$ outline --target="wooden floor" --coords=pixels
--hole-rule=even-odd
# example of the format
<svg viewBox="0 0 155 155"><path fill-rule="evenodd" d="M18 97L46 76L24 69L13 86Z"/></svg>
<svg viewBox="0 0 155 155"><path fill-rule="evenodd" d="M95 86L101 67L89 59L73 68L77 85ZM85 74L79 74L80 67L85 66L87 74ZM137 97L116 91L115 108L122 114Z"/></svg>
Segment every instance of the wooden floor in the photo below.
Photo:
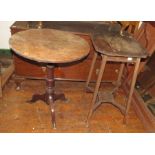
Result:
<svg viewBox="0 0 155 155"><path fill-rule="evenodd" d="M123 117L119 110L113 106L109 104L103 104L96 110L91 119L90 126L86 128L85 121L89 108L92 97L92 94L85 93L84 89L85 83L81 82L63 82L57 81L56 86L57 90L64 92L67 98L68 98L68 102L56 101L56 111L57 129L55 130L51 128L50 115L50 111L49 107L41 101L39 101L34 104L30 104L25 101L29 100L34 92L40 93L44 92L45 86L45 82L41 80L27 80L22 83L22 88L19 92L15 90L15 84L12 78L9 83L5 87L3 95L3 99L0 100L0 132L23 133L31 132L34 133L47 133L51 132L66 133L70 132L71 133L107 133L111 132L118 133L122 132L128 133L132 132L133 133L146 132L142 124L136 115L133 109L130 110L129 115L128 124L126 125L122 124ZM116 100L122 103L126 100L123 96L123 91L120 90L116 95ZM108 84L103 84L104 88L111 89L111 86Z"/></svg>

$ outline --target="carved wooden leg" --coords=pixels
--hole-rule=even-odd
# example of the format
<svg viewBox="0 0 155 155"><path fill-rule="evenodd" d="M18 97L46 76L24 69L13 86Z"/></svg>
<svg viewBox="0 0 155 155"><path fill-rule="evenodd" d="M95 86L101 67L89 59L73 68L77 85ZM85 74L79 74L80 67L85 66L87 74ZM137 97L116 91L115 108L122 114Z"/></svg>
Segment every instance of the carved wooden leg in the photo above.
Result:
<svg viewBox="0 0 155 155"><path fill-rule="evenodd" d="M43 101L47 104L49 104L48 101L48 97L47 92L43 94L34 94L31 99L32 100L26 101L29 103L33 103L39 100ZM53 98L54 101L59 100L65 101L68 99L66 99L64 94L63 93L57 94L54 93Z"/></svg>
<svg viewBox="0 0 155 155"><path fill-rule="evenodd" d="M39 100L41 100L45 102L45 103L50 105L51 115L51 119L53 120L51 120L53 128L55 129L56 127L55 112L55 106L54 101L56 100L60 100L58 99L65 101L66 99L64 94L63 93L59 94L55 94L54 89L55 85L54 74L54 70L55 66L53 65L47 65L47 71L46 86L46 91L45 93L40 95L41 94L35 94L33 95L31 100L27 102L32 103L33 103Z"/></svg>
<svg viewBox="0 0 155 155"><path fill-rule="evenodd" d="M54 88L55 84L54 77L54 66L50 65L47 65L47 72L46 85L47 89L46 87L47 99L47 103L50 104L51 114L52 123L54 130L56 127L55 112L54 96Z"/></svg>
<svg viewBox="0 0 155 155"><path fill-rule="evenodd" d="M90 110L87 118L87 125L88 127L89 120L93 112L94 107L98 93L100 85L102 78L103 72L104 72L107 59L107 56L103 55L102 56L102 60L100 69L96 84L95 89L93 96L93 98L91 104Z"/></svg>
<svg viewBox="0 0 155 155"><path fill-rule="evenodd" d="M90 70L88 76L88 78L86 82L86 91L90 92L89 91L89 88L88 88L92 75L94 68L97 57L98 53L97 55L97 52L95 52L94 55L91 65Z"/></svg>
<svg viewBox="0 0 155 155"><path fill-rule="evenodd" d="M127 119L127 115L130 108L132 97L132 96L134 89L137 77L139 67L140 63L140 58L137 58L135 65L135 66L132 79L130 89L128 98L126 106L126 110L124 119L124 123L126 123Z"/></svg>

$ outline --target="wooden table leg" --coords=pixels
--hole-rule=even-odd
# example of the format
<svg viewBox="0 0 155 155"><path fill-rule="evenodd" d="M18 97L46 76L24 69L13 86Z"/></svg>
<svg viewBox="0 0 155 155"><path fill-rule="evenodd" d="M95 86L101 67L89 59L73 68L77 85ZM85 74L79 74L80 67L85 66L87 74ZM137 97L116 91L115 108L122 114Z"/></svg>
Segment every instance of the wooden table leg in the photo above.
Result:
<svg viewBox="0 0 155 155"><path fill-rule="evenodd" d="M91 104L90 110L87 118L87 127L89 124L88 125L89 121L89 120L93 112L94 107L98 93L100 85L102 79L103 73L104 72L107 59L107 56L103 55L102 56L102 60L100 69L96 84L95 89L93 96L93 98Z"/></svg>
<svg viewBox="0 0 155 155"><path fill-rule="evenodd" d="M121 64L118 76L116 84L118 88L121 84L121 80L124 68L125 64L123 63L121 63Z"/></svg>
<svg viewBox="0 0 155 155"><path fill-rule="evenodd" d="M129 93L129 94L126 106L126 110L124 119L124 123L128 122L127 121L127 115L130 108L132 97L132 96L134 89L137 77L139 67L140 63L140 58L137 58L134 70L132 79L130 88Z"/></svg>
<svg viewBox="0 0 155 155"><path fill-rule="evenodd" d="M94 68L96 62L97 56L98 55L96 51L94 54L94 55L91 65L89 73L88 78L86 82L86 91L89 92L90 91L88 87L91 79Z"/></svg>
<svg viewBox="0 0 155 155"><path fill-rule="evenodd" d="M54 70L55 66L53 65L47 65L47 71L46 86L46 91L45 93L41 95L39 94L35 94L33 95L31 100L27 102L32 103L33 103L39 100L41 100L45 102L45 103L50 105L51 111L52 124L54 129L56 128L55 112L55 106L54 101L59 99L65 101L66 99L64 94L63 93L59 94L55 94L54 89L55 85L54 74Z"/></svg>
<svg viewBox="0 0 155 155"><path fill-rule="evenodd" d="M15 74L15 79L16 89L17 91L21 90L21 83L26 79L24 77L16 76Z"/></svg>

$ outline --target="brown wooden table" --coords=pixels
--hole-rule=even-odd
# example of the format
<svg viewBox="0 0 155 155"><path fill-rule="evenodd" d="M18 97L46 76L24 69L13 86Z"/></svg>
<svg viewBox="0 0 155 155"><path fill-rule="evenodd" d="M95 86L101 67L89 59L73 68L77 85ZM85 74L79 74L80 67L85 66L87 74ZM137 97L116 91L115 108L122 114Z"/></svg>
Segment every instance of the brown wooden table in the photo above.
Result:
<svg viewBox="0 0 155 155"><path fill-rule="evenodd" d="M90 48L88 44L85 40L80 37L70 33L52 29L32 29L20 32L19 32L15 34L11 37L9 41L10 45L10 48L17 54L27 59L41 63L45 64L46 66L47 73L46 84L47 86L46 91L43 95L37 94L33 95L32 100L31 98L30 103L32 103L40 99L44 101L51 106L51 115L53 128L56 128L55 113L54 105L54 101L58 99L64 100L66 99L64 95L65 94L56 94L54 90L54 68L58 65L56 64L67 63L77 61L87 56L89 52Z"/></svg>
<svg viewBox="0 0 155 155"><path fill-rule="evenodd" d="M90 47L90 51L88 57L87 55L86 59L82 59L78 61L65 64L58 64L58 66L55 70L55 76L56 80L60 80L81 81L86 81L88 73L89 73L89 67L91 63L92 58L95 51L93 44L92 45L91 35L96 32L101 32L109 25L108 22L82 21L43 21L42 24L42 29L54 29L73 33L81 37L87 41ZM44 67L41 63L37 63L33 61L25 59L26 58L21 57L13 52L13 58L15 66L15 79L17 86L18 91L22 86L22 81L26 79L44 79L46 76L46 72L44 71ZM30 29L37 29L38 27L39 22L35 21L27 22L29 21L17 21L10 27L12 35L20 31L24 31ZM112 81L116 80L118 71L119 69L119 64L109 63L108 62L106 70L106 74L104 74L103 79L106 80ZM92 81L93 81L97 78L99 65L100 65L100 58L98 58L96 63L94 72L92 77ZM111 76L111 72L113 72L113 76Z"/></svg>
<svg viewBox="0 0 155 155"><path fill-rule="evenodd" d="M133 37L126 33L126 35L121 37L120 32L120 28L116 26L118 25L113 25L101 33L96 33L92 35L92 38L93 44L97 52L94 55L90 69L86 85L86 88L88 92L93 92L93 96L92 103L89 113L88 117L88 121L94 110L102 103L111 103L116 107L123 113L125 117L124 122L126 122L126 118L130 107L132 96L137 76L141 58L146 58L147 54L146 49L141 46ZM113 90L109 91L99 92L99 89L102 77L105 70L106 63L110 61L111 62L117 62L121 63L117 81L116 84L115 82L116 86ZM124 106L123 106L115 101L114 96L115 92L122 84L122 78L123 73L125 64L132 64L134 65L134 69L133 74L130 85L129 93L127 99L126 105ZM95 88L94 90L89 87L89 85L94 68L96 61L98 55L100 55L102 59L101 60L101 64ZM125 83L128 82L128 78L126 76L123 82L123 84L127 84Z"/></svg>

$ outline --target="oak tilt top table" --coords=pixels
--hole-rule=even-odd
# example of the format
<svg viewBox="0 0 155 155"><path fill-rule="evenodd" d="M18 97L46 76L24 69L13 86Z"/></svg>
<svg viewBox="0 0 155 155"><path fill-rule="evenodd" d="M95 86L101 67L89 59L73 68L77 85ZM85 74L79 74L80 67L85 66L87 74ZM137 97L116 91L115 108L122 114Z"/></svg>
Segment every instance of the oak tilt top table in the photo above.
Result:
<svg viewBox="0 0 155 155"><path fill-rule="evenodd" d="M25 58L38 62L45 63L46 65L47 74L46 83L47 88L45 93L41 95L39 94L35 94L30 101L30 103L32 103L40 99L44 101L48 104L50 104L51 110L51 115L53 128L56 128L55 114L54 101L58 99L65 100L65 98L64 94L56 94L54 90L54 69L58 63L67 63L79 60L87 56L89 52L90 48L88 44L85 40L78 36L68 32L58 31L60 30L46 29L30 29L25 31L19 32L15 34L11 37L9 41L10 47L15 53Z"/></svg>

